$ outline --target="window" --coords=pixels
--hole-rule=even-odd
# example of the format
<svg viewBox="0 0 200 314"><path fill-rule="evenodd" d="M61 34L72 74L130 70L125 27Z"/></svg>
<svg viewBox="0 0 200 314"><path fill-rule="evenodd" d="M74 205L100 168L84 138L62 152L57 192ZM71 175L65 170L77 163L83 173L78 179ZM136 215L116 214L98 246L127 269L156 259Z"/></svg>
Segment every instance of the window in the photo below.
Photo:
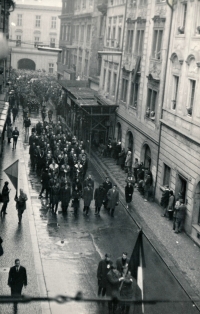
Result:
<svg viewBox="0 0 200 314"><path fill-rule="evenodd" d="M65 64L66 65L70 64L69 63L69 50L66 50Z"/></svg>
<svg viewBox="0 0 200 314"><path fill-rule="evenodd" d="M137 30L137 35L136 39L135 52L138 55L142 55L143 48L144 36L144 30Z"/></svg>
<svg viewBox="0 0 200 314"><path fill-rule="evenodd" d="M194 80L189 80L190 82L190 90L189 99L187 111L188 111L188 115L192 116L193 107L194 103L195 93L196 81Z"/></svg>
<svg viewBox="0 0 200 314"><path fill-rule="evenodd" d="M89 42L90 41L91 31L91 25L87 25L87 34L86 41Z"/></svg>
<svg viewBox="0 0 200 314"><path fill-rule="evenodd" d="M118 40L117 47L120 47L121 41L121 35L122 29L120 25L118 28L118 38L117 42Z"/></svg>
<svg viewBox="0 0 200 314"><path fill-rule="evenodd" d="M183 25L183 30L185 30L186 21L187 9L187 3L184 3L183 6L183 23L182 27Z"/></svg>
<svg viewBox="0 0 200 314"><path fill-rule="evenodd" d="M165 164L164 165L163 180L163 186L170 185L170 178L171 168Z"/></svg>
<svg viewBox="0 0 200 314"><path fill-rule="evenodd" d="M126 47L126 51L127 53L131 53L132 52L133 40L134 31L132 30L128 30L127 33L127 38Z"/></svg>
<svg viewBox="0 0 200 314"><path fill-rule="evenodd" d="M50 38L50 47L55 48L55 38Z"/></svg>
<svg viewBox="0 0 200 314"><path fill-rule="evenodd" d="M35 27L40 27L41 25L41 16L37 15L36 16Z"/></svg>
<svg viewBox="0 0 200 314"><path fill-rule="evenodd" d="M85 58L84 71L84 75L87 76L88 76L88 67L89 61L88 63L89 58L89 54L88 50L85 54Z"/></svg>
<svg viewBox="0 0 200 314"><path fill-rule="evenodd" d="M49 73L54 73L54 64L53 63L49 63Z"/></svg>
<svg viewBox="0 0 200 314"><path fill-rule="evenodd" d="M40 39L39 37L35 37L34 40L35 43L34 44L35 47L37 47L38 43L39 45Z"/></svg>
<svg viewBox="0 0 200 314"><path fill-rule="evenodd" d="M52 18L51 16L51 27L52 29L56 29L56 20L57 18L53 16Z"/></svg>
<svg viewBox="0 0 200 314"><path fill-rule="evenodd" d="M86 0L82 0L82 7L85 8L86 8Z"/></svg>
<svg viewBox="0 0 200 314"><path fill-rule="evenodd" d="M106 77L106 69L104 68L103 76L102 89L106 88L105 87Z"/></svg>
<svg viewBox="0 0 200 314"><path fill-rule="evenodd" d="M135 107L133 108L137 108L138 97L139 83L137 82L132 82L131 85L131 91L130 102L130 106Z"/></svg>
<svg viewBox="0 0 200 314"><path fill-rule="evenodd" d="M117 88L116 84L117 86L117 73L114 72L113 75L112 90L112 95L115 96L116 86Z"/></svg>
<svg viewBox="0 0 200 314"><path fill-rule="evenodd" d="M79 39L79 25L76 25L76 41L80 40Z"/></svg>
<svg viewBox="0 0 200 314"><path fill-rule="evenodd" d="M107 93L111 92L110 91L111 77L111 72L109 69L108 74L107 87Z"/></svg>
<svg viewBox="0 0 200 314"><path fill-rule="evenodd" d="M178 27L178 33L180 34L184 34L185 32L186 19L187 13L187 3L180 3L180 7L179 9L180 13L179 14L180 18L179 21L180 25Z"/></svg>
<svg viewBox="0 0 200 314"><path fill-rule="evenodd" d="M99 36L102 37L103 36L104 26L104 16L102 16L104 15L100 16L100 23Z"/></svg>
<svg viewBox="0 0 200 314"><path fill-rule="evenodd" d="M147 0L140 0L140 5L143 6L147 4Z"/></svg>
<svg viewBox="0 0 200 314"><path fill-rule="evenodd" d="M123 78L122 81L122 85L121 96L121 100L124 102L128 101L127 100L128 83L128 79L127 78Z"/></svg>
<svg viewBox="0 0 200 314"><path fill-rule="evenodd" d="M116 28L117 27L113 27L112 36L111 47L114 47L115 42Z"/></svg>
<svg viewBox="0 0 200 314"><path fill-rule="evenodd" d="M151 88L148 88L147 101L147 106L146 117L151 118L153 120L155 120L156 102L157 100L157 91Z"/></svg>
<svg viewBox="0 0 200 314"><path fill-rule="evenodd" d="M21 35L16 35L16 46L19 46L17 47L21 46Z"/></svg>
<svg viewBox="0 0 200 314"><path fill-rule="evenodd" d="M108 27L107 40L110 40L111 34L111 27L110 26Z"/></svg>
<svg viewBox="0 0 200 314"><path fill-rule="evenodd" d="M173 94L172 105L172 109L174 110L176 109L177 99L178 91L179 81L179 77L175 75L173 75Z"/></svg>
<svg viewBox="0 0 200 314"><path fill-rule="evenodd" d="M85 41L84 40L85 26L83 24L81 27L81 41Z"/></svg>
<svg viewBox="0 0 200 314"><path fill-rule="evenodd" d="M17 26L22 26L22 14L17 14Z"/></svg>
<svg viewBox="0 0 200 314"><path fill-rule="evenodd" d="M163 34L163 30L154 30L153 40L152 53L152 57L156 59L161 59L161 50Z"/></svg>

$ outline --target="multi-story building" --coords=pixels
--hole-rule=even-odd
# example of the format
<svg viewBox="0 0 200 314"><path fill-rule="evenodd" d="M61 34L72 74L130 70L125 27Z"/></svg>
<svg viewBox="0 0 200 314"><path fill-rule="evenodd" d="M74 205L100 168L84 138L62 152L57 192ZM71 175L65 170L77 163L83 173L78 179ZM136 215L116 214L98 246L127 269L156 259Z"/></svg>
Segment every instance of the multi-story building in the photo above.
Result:
<svg viewBox="0 0 200 314"><path fill-rule="evenodd" d="M53 73L57 70L57 52L39 51L37 48L38 44L51 47L58 47L60 30L60 21L58 18L61 12L61 1L45 0L41 1L33 0L26 2L22 0L17 0L15 11L10 16L10 45L12 48L12 55L11 66L18 69L45 70L46 72Z"/></svg>
<svg viewBox="0 0 200 314"><path fill-rule="evenodd" d="M153 184L155 188L157 169L157 164L159 141L159 121L161 113L162 99L166 66L166 61L169 38L169 29L171 10L165 1L154 1L140 0L136 1L128 0L108 0L106 28L106 32L102 62L100 85L100 92L105 99L109 99L118 104L115 138L121 141L126 150L131 149L133 153L133 159L137 158L144 163L145 167L151 170L153 177Z"/></svg>
<svg viewBox="0 0 200 314"><path fill-rule="evenodd" d="M166 85L164 99L161 126L160 147L158 173L156 194L159 197L161 187L168 184L175 192L176 197L180 192L188 207L185 224L186 232L191 235L194 240L200 244L200 108L199 104L200 90L200 3L198 0L190 1L183 1L179 0L173 8L173 12L169 56L167 67Z"/></svg>
<svg viewBox="0 0 200 314"><path fill-rule="evenodd" d="M100 68L100 59L98 59L98 50L100 50L101 44L99 32L100 32L101 14L97 9L98 1L96 0L63 0L62 13L60 17L61 21L60 44L60 48L62 48L62 53L58 59L58 79L74 79L78 77L82 80L87 80L89 76L96 76Z"/></svg>

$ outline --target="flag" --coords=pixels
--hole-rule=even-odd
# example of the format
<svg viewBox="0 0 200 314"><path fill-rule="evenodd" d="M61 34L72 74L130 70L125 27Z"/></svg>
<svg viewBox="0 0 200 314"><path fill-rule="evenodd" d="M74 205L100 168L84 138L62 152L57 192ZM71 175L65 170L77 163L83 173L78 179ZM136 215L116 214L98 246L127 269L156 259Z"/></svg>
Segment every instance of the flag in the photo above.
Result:
<svg viewBox="0 0 200 314"><path fill-rule="evenodd" d="M4 170L4 171L7 175L12 183L16 190L17 192L18 184L18 164L19 160L15 161L14 163Z"/></svg>
<svg viewBox="0 0 200 314"><path fill-rule="evenodd" d="M144 284L143 286L144 278L144 273L143 271L145 266L145 262L143 244L143 233L141 229L140 229L137 235L136 241L133 250L129 263L129 269L132 275L136 280L137 282L136 301L139 299L139 300L143 300L144 298ZM142 302L141 304L137 304L136 307L137 308L136 313L145 313L144 310L144 305Z"/></svg>

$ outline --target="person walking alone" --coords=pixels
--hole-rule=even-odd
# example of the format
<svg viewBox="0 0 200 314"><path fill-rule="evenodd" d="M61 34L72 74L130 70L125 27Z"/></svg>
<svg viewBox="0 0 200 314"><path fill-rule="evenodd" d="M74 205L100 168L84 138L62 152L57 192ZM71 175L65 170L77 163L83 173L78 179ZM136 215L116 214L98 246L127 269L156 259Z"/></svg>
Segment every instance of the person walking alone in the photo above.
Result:
<svg viewBox="0 0 200 314"><path fill-rule="evenodd" d="M29 138L29 127L31 126L31 122L30 117L29 119L27 115L24 120L25 134L25 142L27 142L28 144Z"/></svg>
<svg viewBox="0 0 200 314"><path fill-rule="evenodd" d="M9 124L7 127L7 132L8 144L12 143L11 142L12 135L13 129L12 124Z"/></svg>
<svg viewBox="0 0 200 314"><path fill-rule="evenodd" d="M118 205L119 201L119 193L116 188L118 186L114 185L113 186L111 189L110 188L107 194L108 202L108 206L106 206L110 209L110 213L111 217L115 217L114 216L115 207Z"/></svg>
<svg viewBox="0 0 200 314"><path fill-rule="evenodd" d="M9 182L6 181L4 184L4 186L2 190L2 195L3 205L1 211L1 215L3 214L7 214L7 212L6 211L9 200L9 197L10 189L8 188Z"/></svg>
<svg viewBox="0 0 200 314"><path fill-rule="evenodd" d="M132 182L128 182L125 188L125 197L127 205L127 208L129 208L129 204L131 203L134 190L134 188L132 184L130 183Z"/></svg>
<svg viewBox="0 0 200 314"><path fill-rule="evenodd" d="M19 132L16 126L15 129L12 133L13 141L13 149L12 147L13 150L16 149L17 141L19 136Z"/></svg>
<svg viewBox="0 0 200 314"><path fill-rule="evenodd" d="M20 189L20 193L19 198L16 194L15 198L16 204L16 208L18 212L18 217L19 221L18 224L21 224L22 217L23 213L26 208L26 201L28 200L27 196L23 191L23 189Z"/></svg>

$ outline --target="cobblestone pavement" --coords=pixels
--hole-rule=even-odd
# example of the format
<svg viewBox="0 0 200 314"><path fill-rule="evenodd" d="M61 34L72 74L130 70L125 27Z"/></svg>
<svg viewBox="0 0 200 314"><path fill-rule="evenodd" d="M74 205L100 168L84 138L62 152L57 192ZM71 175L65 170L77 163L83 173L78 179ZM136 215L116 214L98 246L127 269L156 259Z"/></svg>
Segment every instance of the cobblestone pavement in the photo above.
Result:
<svg viewBox="0 0 200 314"><path fill-rule="evenodd" d="M116 214L114 219L109 216L106 210L102 209L100 218L94 215L94 203L92 203L89 217L84 216L81 210L83 206L81 202L78 218L73 216L73 209L69 207L68 214L64 216L59 207L57 216L52 215L44 200L37 199L41 188L40 175L31 170L29 159L29 147L24 141L24 135L22 131L22 120L21 116L15 124L20 127L21 145L13 152L6 142L2 170L19 157L21 166L20 180L28 194L30 202L29 207L24 215L22 227L19 232L16 213L14 203L11 208L13 215L6 215L5 221L1 223L1 234L4 239L4 245L6 249L5 255L0 260L2 267L13 265L13 253L19 243L21 248L19 253L22 263L27 269L30 283L27 289L27 294L54 296L60 294L67 294L73 296L81 289L84 296L96 297L97 287L96 271L99 260L104 256L105 252L110 252L114 261L125 250L131 254L137 230L137 226L130 217L130 213L126 212L121 205L117 207ZM152 298L159 295L162 299L164 290L165 296L173 299L188 300L184 292L155 251L147 242L145 247L153 273L157 276L157 280L149 291ZM60 314L64 313L81 314L107 314L107 307L94 304L72 303L61 305L56 303L52 303L41 310L45 313ZM109 174L113 181L117 178L119 189L123 191L124 178L118 168L114 167L113 161L108 159L103 161L110 162L107 166L95 155L88 167L95 181L95 188L102 179L97 171L100 164L103 170ZM191 308L191 304L186 303L176 304L170 303L167 307L161 303L154 307L150 306L145 313L152 314L162 313L166 314L170 313L179 314L197 313L196 308ZM27 309L26 313L40 313L40 306L32 303L28 309L26 305L20 306L19 314L24 313L24 309ZM141 209L141 200L135 191L134 200L134 206L129 211L134 215ZM138 216L146 229L151 235L150 239L155 240L156 236L146 218ZM10 293L6 284L7 274L0 273L2 293ZM31 114L31 120L34 125L39 119L39 115ZM163 255L173 268L168 252L163 250ZM146 204L142 211L149 211L149 206L154 208L154 204ZM14 187L11 192L11 199L14 200ZM162 220L164 230L168 222ZM7 254L7 241L11 243L8 246L10 255ZM7 180L4 173L2 173L3 180ZM15 242L17 232L19 241ZM185 277L182 272L181 281ZM180 245L176 244L177 248L180 249ZM156 242L162 246L161 241ZM161 291L156 290L157 285ZM149 278L153 275L148 273ZM8 310L6 314L12 312ZM119 176L121 181L119 185ZM138 203L135 202L138 197ZM10 306L6 307L11 310Z"/></svg>
<svg viewBox="0 0 200 314"><path fill-rule="evenodd" d="M172 222L161 216L162 212L162 208L154 202L144 202L143 198L135 188L132 204L128 211L133 218L138 222L148 236L152 241L156 248L161 254L172 270L176 273L178 268L182 274L182 278L176 274L182 284L185 284L184 280L185 278L193 290L200 296L200 249L185 233L175 234L172 229ZM109 175L117 184L121 192L122 199L124 199L124 191L126 175L124 171L117 165L114 159L106 157L101 157L97 152L93 152L92 157L101 168L105 174Z"/></svg>

